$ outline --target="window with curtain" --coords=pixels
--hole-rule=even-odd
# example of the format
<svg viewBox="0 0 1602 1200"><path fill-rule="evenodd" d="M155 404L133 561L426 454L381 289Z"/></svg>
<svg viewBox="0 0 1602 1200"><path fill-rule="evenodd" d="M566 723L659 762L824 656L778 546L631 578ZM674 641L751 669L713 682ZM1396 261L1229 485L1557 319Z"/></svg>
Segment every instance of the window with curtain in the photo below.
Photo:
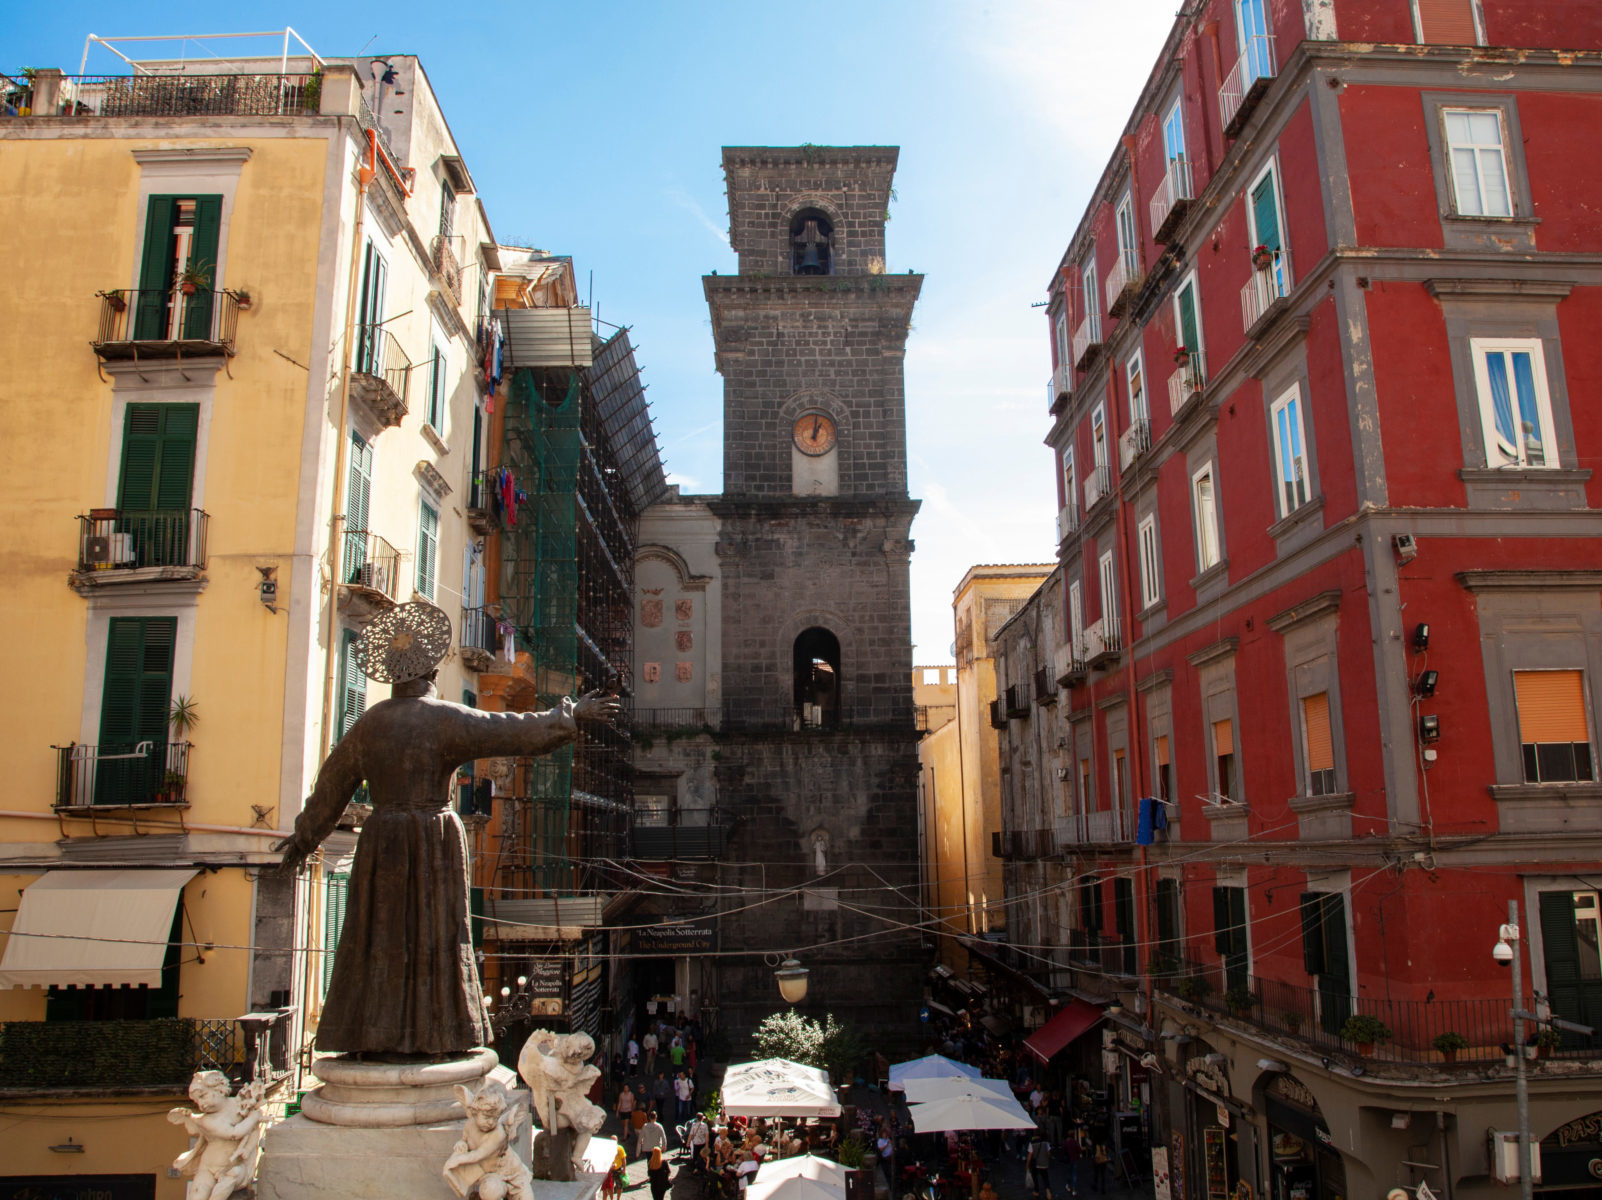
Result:
<svg viewBox="0 0 1602 1200"><path fill-rule="evenodd" d="M1192 495L1196 537L1198 572L1205 571L1217 565L1221 560L1217 507L1212 468L1210 464L1193 475Z"/></svg>
<svg viewBox="0 0 1602 1200"><path fill-rule="evenodd" d="M1270 410L1276 477L1276 494L1281 516L1289 515L1310 499L1310 469L1306 448L1300 388L1297 384L1273 402Z"/></svg>
<svg viewBox="0 0 1602 1200"><path fill-rule="evenodd" d="M1231 718L1214 721L1212 729L1216 775L1216 786L1218 794L1225 799L1234 799L1235 753L1233 726Z"/></svg>
<svg viewBox="0 0 1602 1200"><path fill-rule="evenodd" d="M1329 706L1329 696L1326 691L1302 698L1301 702L1308 778L1308 794L1313 796L1332 795L1336 790L1336 783Z"/></svg>
<svg viewBox="0 0 1602 1200"><path fill-rule="evenodd" d="M1155 766L1155 779L1158 799L1169 801L1173 800L1170 740L1168 735L1160 735L1155 740L1154 748Z"/></svg>
<svg viewBox="0 0 1602 1200"><path fill-rule="evenodd" d="M1460 216L1508 217L1514 215L1506 162L1500 110L1447 109L1442 112L1456 209Z"/></svg>
<svg viewBox="0 0 1602 1200"><path fill-rule="evenodd" d="M1587 718L1584 673L1580 670L1515 670L1514 676L1524 780L1529 783L1591 781L1595 778Z"/></svg>
<svg viewBox="0 0 1602 1200"><path fill-rule="evenodd" d="M1556 439L1541 343L1536 339L1470 339L1485 442L1487 467L1511 467L1554 468L1560 466L1555 444Z"/></svg>
<svg viewBox="0 0 1602 1200"><path fill-rule="evenodd" d="M1149 420L1149 412L1144 385L1142 354L1137 350L1127 362L1126 373L1129 397L1129 407L1131 424Z"/></svg>

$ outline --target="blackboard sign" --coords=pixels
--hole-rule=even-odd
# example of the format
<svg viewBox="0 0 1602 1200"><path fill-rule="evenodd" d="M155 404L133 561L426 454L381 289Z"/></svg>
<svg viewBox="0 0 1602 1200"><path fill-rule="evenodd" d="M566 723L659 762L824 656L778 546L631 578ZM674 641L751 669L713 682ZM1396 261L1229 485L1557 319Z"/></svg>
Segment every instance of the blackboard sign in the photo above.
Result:
<svg viewBox="0 0 1602 1200"><path fill-rule="evenodd" d="M532 999L563 999L567 982L570 960L564 959L546 958L531 960L527 973L527 992Z"/></svg>

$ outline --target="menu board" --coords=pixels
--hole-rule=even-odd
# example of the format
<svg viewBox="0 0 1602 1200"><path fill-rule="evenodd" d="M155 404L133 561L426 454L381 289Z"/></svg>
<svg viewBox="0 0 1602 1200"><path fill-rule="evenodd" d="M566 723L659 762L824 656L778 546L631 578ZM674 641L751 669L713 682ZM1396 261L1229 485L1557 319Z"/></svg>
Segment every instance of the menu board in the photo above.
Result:
<svg viewBox="0 0 1602 1200"><path fill-rule="evenodd" d="M1171 1196L1167 1148L1162 1146L1152 1147L1151 1156L1154 1200L1172 1200Z"/></svg>
<svg viewBox="0 0 1602 1200"><path fill-rule="evenodd" d="M1204 1146L1204 1166L1208 1200L1229 1200L1226 1155L1226 1131L1218 1127L1209 1127L1203 1130Z"/></svg>

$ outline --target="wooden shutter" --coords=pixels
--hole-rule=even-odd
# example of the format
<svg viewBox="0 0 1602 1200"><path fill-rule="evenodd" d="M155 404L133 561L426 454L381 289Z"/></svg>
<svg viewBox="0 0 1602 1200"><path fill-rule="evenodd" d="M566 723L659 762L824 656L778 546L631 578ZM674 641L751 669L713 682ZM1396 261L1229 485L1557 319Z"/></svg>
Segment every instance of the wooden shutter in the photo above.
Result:
<svg viewBox="0 0 1602 1200"><path fill-rule="evenodd" d="M1568 1019L1581 1020L1581 973L1573 894L1569 891L1544 891L1539 894L1539 916L1543 937L1543 952L1549 998L1554 1012Z"/></svg>
<svg viewBox="0 0 1602 1200"><path fill-rule="evenodd" d="M181 510L189 508L198 424L199 405L191 404L130 404L125 412L122 460L117 508L128 512Z"/></svg>
<svg viewBox="0 0 1602 1200"><path fill-rule="evenodd" d="M1587 743L1589 739L1584 697L1583 674L1580 670L1514 671L1514 677L1521 743Z"/></svg>
<svg viewBox="0 0 1602 1200"><path fill-rule="evenodd" d="M420 505L418 544L417 549L417 571L416 590L430 600L434 599L437 558L438 526L439 520L437 511L425 502Z"/></svg>
<svg viewBox="0 0 1602 1200"><path fill-rule="evenodd" d="M1315 976L1324 974L1326 967L1325 953L1323 893L1301 893L1300 898L1300 910L1302 930L1304 965L1307 974Z"/></svg>
<svg viewBox="0 0 1602 1200"><path fill-rule="evenodd" d="M365 711L366 689L366 677L359 664L355 650L357 634L346 631L343 650L342 685L335 740L342 739Z"/></svg>
<svg viewBox="0 0 1602 1200"><path fill-rule="evenodd" d="M1336 892L1322 893L1322 915L1321 929L1323 944L1324 975L1340 982L1343 988L1350 975L1347 947L1347 926L1343 894Z"/></svg>
<svg viewBox="0 0 1602 1200"><path fill-rule="evenodd" d="M1133 887L1133 881L1125 876L1114 879L1115 920L1118 936L1127 945L1132 944L1135 938L1135 913Z"/></svg>
<svg viewBox="0 0 1602 1200"><path fill-rule="evenodd" d="M177 618L112 618L109 623L106 670L101 709L100 744L135 743L146 739L165 745L168 725Z"/></svg>
<svg viewBox="0 0 1602 1200"><path fill-rule="evenodd" d="M1329 714L1329 699L1327 691L1303 698L1302 702L1307 748L1307 766L1310 773L1333 768L1333 753Z"/></svg>
<svg viewBox="0 0 1602 1200"><path fill-rule="evenodd" d="M217 273L222 197L218 195L194 196L195 214L188 265L206 270L207 282L192 296L181 297L184 305L182 334L185 339L210 340Z"/></svg>
<svg viewBox="0 0 1602 1200"><path fill-rule="evenodd" d="M1250 201L1257 244L1263 245L1272 251L1279 251L1282 247L1279 223L1274 173L1269 171L1252 192Z"/></svg>
<svg viewBox="0 0 1602 1200"><path fill-rule="evenodd" d="M1230 901L1229 892L1234 889L1216 886L1212 889L1214 932L1214 949L1220 955L1230 954Z"/></svg>
<svg viewBox="0 0 1602 1200"><path fill-rule="evenodd" d="M141 340L158 340L165 336L172 277L172 242L176 205L180 197L172 195L152 195L148 202L144 246L139 275L137 303L134 321L134 338Z"/></svg>
<svg viewBox="0 0 1602 1200"><path fill-rule="evenodd" d="M1200 343L1196 313L1196 300L1195 286L1194 281L1180 292L1178 302L1181 344L1191 350L1193 354L1200 352Z"/></svg>
<svg viewBox="0 0 1602 1200"><path fill-rule="evenodd" d="M1229 718L1213 722L1213 732L1215 751L1215 755L1219 757L1234 754L1232 722ZM1220 781L1221 785L1226 781Z"/></svg>
<svg viewBox="0 0 1602 1200"><path fill-rule="evenodd" d="M1160 949L1167 951L1171 949L1178 936L1178 894L1176 881L1169 879L1157 879L1155 887L1156 909L1156 934Z"/></svg>
<svg viewBox="0 0 1602 1200"><path fill-rule="evenodd" d="M1415 0L1421 43L1469 46L1479 44L1472 9L1472 0Z"/></svg>
<svg viewBox="0 0 1602 1200"><path fill-rule="evenodd" d="M325 951L322 986L322 997L326 998L332 978L334 959L346 915L349 887L349 874L335 871L327 876L325 887L325 923L324 946Z"/></svg>
<svg viewBox="0 0 1602 1200"><path fill-rule="evenodd" d="M1155 751L1155 759L1158 766L1165 766L1170 764L1170 744L1168 735L1161 735L1156 738Z"/></svg>

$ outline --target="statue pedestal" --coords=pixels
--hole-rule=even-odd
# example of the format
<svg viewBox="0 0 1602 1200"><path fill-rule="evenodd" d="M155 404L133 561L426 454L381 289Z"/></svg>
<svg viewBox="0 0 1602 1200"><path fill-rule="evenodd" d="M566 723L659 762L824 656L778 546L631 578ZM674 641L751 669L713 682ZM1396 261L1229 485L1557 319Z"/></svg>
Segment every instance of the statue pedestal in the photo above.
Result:
<svg viewBox="0 0 1602 1200"><path fill-rule="evenodd" d="M301 1113L269 1128L263 1138L256 1187L257 1200L458 1200L441 1171L461 1133L465 1115L452 1089L459 1084L474 1092L499 1061L493 1051L480 1049L460 1059L433 1063L376 1063L333 1057L314 1060L312 1071L323 1084L304 1095ZM567 1184L535 1180L533 1200L591 1200L603 1177L595 1174ZM529 1128L525 1117L519 1143L525 1162L529 1151ZM514 1089L518 1081L506 1070L507 1082Z"/></svg>

